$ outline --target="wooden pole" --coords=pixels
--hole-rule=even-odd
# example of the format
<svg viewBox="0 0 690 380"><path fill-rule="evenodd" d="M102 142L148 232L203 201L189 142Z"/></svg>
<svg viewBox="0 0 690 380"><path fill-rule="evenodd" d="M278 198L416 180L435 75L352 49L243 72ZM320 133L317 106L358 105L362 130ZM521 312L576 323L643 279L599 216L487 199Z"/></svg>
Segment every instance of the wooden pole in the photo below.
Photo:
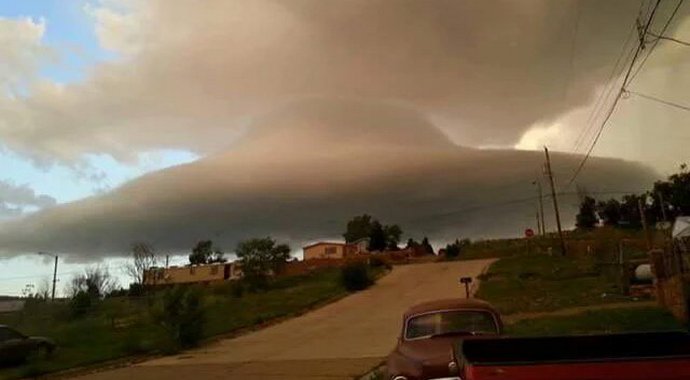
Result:
<svg viewBox="0 0 690 380"><path fill-rule="evenodd" d="M561 252L562 256L566 256L566 246L564 236L562 230L559 211L558 202L556 194L554 180L553 176L548 148L545 146L544 148L546 160L547 172L549 179L553 201L557 225L560 241L561 248Z"/></svg>
<svg viewBox="0 0 690 380"><path fill-rule="evenodd" d="M642 201L642 197L638 198L638 209L640 214L641 222L643 229L645 237L646 242L647 250L651 250L652 246L648 229Z"/></svg>

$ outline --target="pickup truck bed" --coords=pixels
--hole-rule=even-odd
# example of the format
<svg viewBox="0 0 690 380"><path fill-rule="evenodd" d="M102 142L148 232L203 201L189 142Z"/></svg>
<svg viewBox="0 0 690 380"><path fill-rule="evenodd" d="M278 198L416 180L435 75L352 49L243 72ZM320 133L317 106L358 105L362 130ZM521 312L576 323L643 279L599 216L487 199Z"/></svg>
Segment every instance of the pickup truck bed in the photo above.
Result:
<svg viewBox="0 0 690 380"><path fill-rule="evenodd" d="M595 380L673 380L690 379L690 334L683 332L670 332L554 337L469 339L462 342L457 355L457 360L465 380Z"/></svg>

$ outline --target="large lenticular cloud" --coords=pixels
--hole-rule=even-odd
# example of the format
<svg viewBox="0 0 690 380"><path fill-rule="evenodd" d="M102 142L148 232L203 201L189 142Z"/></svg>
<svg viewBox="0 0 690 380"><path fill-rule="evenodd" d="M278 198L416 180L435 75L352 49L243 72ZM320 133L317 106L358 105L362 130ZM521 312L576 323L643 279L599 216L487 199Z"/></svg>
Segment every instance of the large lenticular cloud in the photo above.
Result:
<svg viewBox="0 0 690 380"><path fill-rule="evenodd" d="M511 202L533 196L532 181L538 176L543 159L541 153L500 150L478 150L456 146L422 115L402 106L389 103L375 103L339 98L307 98L284 106L255 124L235 148L192 163L146 175L108 194L53 208L0 226L0 247L7 254L49 249L76 259L93 259L107 255L123 255L133 241L145 240L169 251L183 251L200 239L210 238L222 246L232 248L240 239L270 235L291 241L294 245L314 239L339 236L348 217L362 213L371 213L387 222L401 224L411 237L425 235L437 239L453 239L459 236L479 236L516 235L526 226L533 226L535 202ZM655 176L652 172L636 164L610 159L594 159L581 181L592 191L640 190L649 185ZM556 174L570 173L579 157L554 154ZM576 196L562 197L566 225L574 214Z"/></svg>

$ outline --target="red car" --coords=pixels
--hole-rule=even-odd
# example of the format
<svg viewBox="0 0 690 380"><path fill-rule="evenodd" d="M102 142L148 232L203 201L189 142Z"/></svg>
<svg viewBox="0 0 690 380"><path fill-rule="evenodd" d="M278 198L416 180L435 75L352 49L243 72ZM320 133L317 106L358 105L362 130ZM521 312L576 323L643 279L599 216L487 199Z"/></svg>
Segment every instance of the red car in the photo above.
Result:
<svg viewBox="0 0 690 380"><path fill-rule="evenodd" d="M686 332L653 332L642 333L549 337L468 339L460 343L457 352L456 362L460 378L466 380L668 380L690 380L690 335Z"/></svg>
<svg viewBox="0 0 690 380"><path fill-rule="evenodd" d="M401 332L397 345L387 359L387 380L412 380L457 379L458 368L454 358L454 348L461 340L478 336L496 336L502 333L503 325L499 314L489 303L476 299L446 299L419 304L404 312Z"/></svg>

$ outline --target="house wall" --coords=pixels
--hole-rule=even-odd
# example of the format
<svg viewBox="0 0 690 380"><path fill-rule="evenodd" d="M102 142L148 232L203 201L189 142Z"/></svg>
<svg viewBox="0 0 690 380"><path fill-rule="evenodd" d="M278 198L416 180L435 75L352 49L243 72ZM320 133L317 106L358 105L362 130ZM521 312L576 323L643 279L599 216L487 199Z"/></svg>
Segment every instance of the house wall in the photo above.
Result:
<svg viewBox="0 0 690 380"><path fill-rule="evenodd" d="M224 281L225 265L230 267L229 280L235 280L241 278L242 274L241 269L236 263L222 263L218 264L198 265L181 267L161 268L156 268L147 272L145 278L146 285L161 285L191 283L202 283L220 281Z"/></svg>
<svg viewBox="0 0 690 380"><path fill-rule="evenodd" d="M303 249L304 255L304 260L323 259L343 259L346 255L346 245L342 244L331 244L326 243L322 244L318 244Z"/></svg>

